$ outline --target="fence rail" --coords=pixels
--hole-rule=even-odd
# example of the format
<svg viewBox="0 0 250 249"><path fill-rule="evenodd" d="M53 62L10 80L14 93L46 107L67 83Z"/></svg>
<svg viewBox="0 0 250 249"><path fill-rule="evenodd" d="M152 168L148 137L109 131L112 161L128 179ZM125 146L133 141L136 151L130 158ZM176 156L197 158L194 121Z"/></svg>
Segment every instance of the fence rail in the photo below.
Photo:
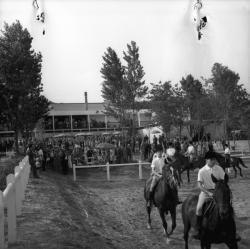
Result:
<svg viewBox="0 0 250 249"><path fill-rule="evenodd" d="M6 177L7 185L4 191L0 191L0 249L5 249L5 235L7 234L7 243L12 243L16 242L16 217L21 214L22 201L24 200L25 194L25 190L28 182L30 170L30 166L28 160L27 155L19 164L19 165L15 167L14 174L10 174ZM4 209L8 210L7 211L7 232L5 230L5 220Z"/></svg>
<svg viewBox="0 0 250 249"><path fill-rule="evenodd" d="M139 175L139 179L142 179L142 165L150 165L150 163L148 162L141 162L139 159L139 161L134 163L118 164L109 164L109 163L101 165L92 165L78 166L74 164L72 165L73 169L73 178L75 182L76 180L76 169L81 169L98 168L106 168L107 178L108 181L110 181L110 167L118 167L127 166L138 165ZM232 153L231 157L237 156L243 159L250 159L250 156L248 156L243 153L239 154L237 154L233 155Z"/></svg>
<svg viewBox="0 0 250 249"><path fill-rule="evenodd" d="M119 167L130 166L134 166L138 165L139 179L142 179L142 166L145 165L150 165L150 163L148 162L141 162L140 160L137 162L132 163L118 164L109 164L109 163L101 165L95 165L79 166L75 166L77 165L73 164L73 178L75 182L76 180L76 169L80 169L95 168L106 168L107 178L108 181L110 181L110 167Z"/></svg>

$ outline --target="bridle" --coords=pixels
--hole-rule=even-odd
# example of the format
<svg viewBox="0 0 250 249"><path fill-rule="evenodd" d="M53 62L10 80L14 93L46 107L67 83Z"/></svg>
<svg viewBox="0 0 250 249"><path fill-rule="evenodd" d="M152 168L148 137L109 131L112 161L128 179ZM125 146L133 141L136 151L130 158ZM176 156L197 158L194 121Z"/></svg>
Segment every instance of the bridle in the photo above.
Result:
<svg viewBox="0 0 250 249"><path fill-rule="evenodd" d="M208 206L204 212L204 215L206 215L206 214L209 210L213 210L213 209L216 205L216 201L213 195L212 197L208 197L208 199L212 199L211 200ZM230 205L232 208L232 199L233 197L231 189L229 187L230 195Z"/></svg>

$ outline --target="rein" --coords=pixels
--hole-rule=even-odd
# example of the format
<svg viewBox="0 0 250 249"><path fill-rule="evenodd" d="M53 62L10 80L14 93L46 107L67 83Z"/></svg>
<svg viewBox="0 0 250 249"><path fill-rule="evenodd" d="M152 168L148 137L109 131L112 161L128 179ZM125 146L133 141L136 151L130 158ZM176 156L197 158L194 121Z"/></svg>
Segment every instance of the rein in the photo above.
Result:
<svg viewBox="0 0 250 249"><path fill-rule="evenodd" d="M209 199L213 200L209 203L209 205L204 212L204 217L210 209L213 210L213 207L214 209L216 203L213 197L209 197Z"/></svg>
<svg viewBox="0 0 250 249"><path fill-rule="evenodd" d="M216 202L214 198L214 197L210 197L208 198L212 200L209 204L205 211L204 212L204 217L206 215L209 210L213 210L214 206L215 208ZM232 197L233 197L231 189L229 189L230 191L230 204L232 208Z"/></svg>

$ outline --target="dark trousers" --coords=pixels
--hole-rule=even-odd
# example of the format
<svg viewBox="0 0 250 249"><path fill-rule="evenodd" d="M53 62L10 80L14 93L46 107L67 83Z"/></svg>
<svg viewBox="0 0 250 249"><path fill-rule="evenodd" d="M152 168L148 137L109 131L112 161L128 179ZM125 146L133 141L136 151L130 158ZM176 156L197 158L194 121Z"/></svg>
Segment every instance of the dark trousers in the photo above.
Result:
<svg viewBox="0 0 250 249"><path fill-rule="evenodd" d="M63 158L64 159L61 159L62 172L63 174L67 174L68 172L68 160Z"/></svg>
<svg viewBox="0 0 250 249"><path fill-rule="evenodd" d="M38 177L37 170L35 163L31 163L31 169L33 176L34 177Z"/></svg>

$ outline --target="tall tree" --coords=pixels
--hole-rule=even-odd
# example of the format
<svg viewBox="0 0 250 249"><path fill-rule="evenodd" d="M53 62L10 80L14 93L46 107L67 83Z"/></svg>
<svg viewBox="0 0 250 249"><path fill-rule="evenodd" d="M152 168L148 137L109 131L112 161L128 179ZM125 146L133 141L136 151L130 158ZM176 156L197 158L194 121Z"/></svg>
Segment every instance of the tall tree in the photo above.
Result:
<svg viewBox="0 0 250 249"><path fill-rule="evenodd" d="M7 123L8 121L15 132L15 139L16 149L18 152L18 134L29 128L31 131L35 126L36 122L48 112L49 101L43 96L41 94L43 90L43 86L41 82L41 75L42 57L41 53L35 53L35 51L31 49L32 38L27 29L23 29L23 28L19 21L17 21L11 25L5 23L4 28L0 37L0 78L2 101L4 109L1 109L1 116L5 116Z"/></svg>
<svg viewBox="0 0 250 249"><path fill-rule="evenodd" d="M132 41L131 40L131 44L127 44L127 52L123 52L124 55L123 59L124 59L126 63L125 70L126 90L126 98L130 101L128 102L129 106L129 109L133 110L132 111L132 134L134 134L135 122L135 110L138 110L138 106L137 102L141 100L147 94L148 88L149 87L145 86L145 82L143 78L145 74L139 58L139 47L137 47L136 42Z"/></svg>
<svg viewBox="0 0 250 249"><path fill-rule="evenodd" d="M126 112L128 103L128 99L126 97L126 85L125 87L126 82L124 78L125 72L120 60L117 55L113 49L109 47L102 57L104 61L102 65L101 71L102 77L104 80L102 84L102 96L106 102L105 107L105 113L119 120L121 125L122 126L126 125L126 119L127 121Z"/></svg>
<svg viewBox="0 0 250 249"><path fill-rule="evenodd" d="M201 132L203 128L204 120L206 120L210 118L209 113L209 100L203 87L201 82L193 77L192 75L187 75L187 77L182 79L180 82L182 88L184 92L184 100L187 106L189 114L189 121L190 125L189 128L190 136L192 137L197 134L201 134Z"/></svg>
<svg viewBox="0 0 250 249"><path fill-rule="evenodd" d="M240 78L238 73L236 73L227 67L219 63L215 63L212 68L212 76L208 81L212 83L215 103L217 107L216 112L217 116L223 120L225 127L225 133L227 140L231 130L239 128L241 125L241 121L243 121L245 117L249 116L249 95L243 87L244 86L239 84L239 80Z"/></svg>

